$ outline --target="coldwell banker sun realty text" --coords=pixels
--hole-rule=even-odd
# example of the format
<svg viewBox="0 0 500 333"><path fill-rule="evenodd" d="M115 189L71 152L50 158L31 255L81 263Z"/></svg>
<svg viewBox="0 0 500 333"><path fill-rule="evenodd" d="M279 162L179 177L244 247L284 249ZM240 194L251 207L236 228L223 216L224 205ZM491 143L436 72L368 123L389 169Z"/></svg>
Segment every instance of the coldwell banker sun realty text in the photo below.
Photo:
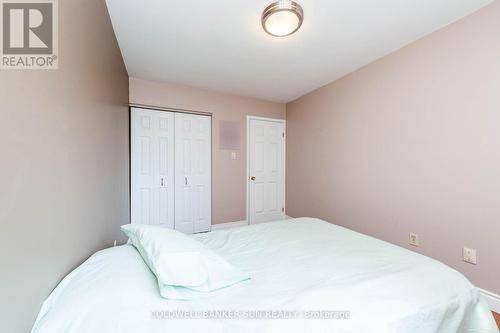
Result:
<svg viewBox="0 0 500 333"><path fill-rule="evenodd" d="M57 0L33 0L29 1L9 0L0 0L0 9L1 31L0 35L1 41L1 58L0 69L58 69L58 19Z"/></svg>

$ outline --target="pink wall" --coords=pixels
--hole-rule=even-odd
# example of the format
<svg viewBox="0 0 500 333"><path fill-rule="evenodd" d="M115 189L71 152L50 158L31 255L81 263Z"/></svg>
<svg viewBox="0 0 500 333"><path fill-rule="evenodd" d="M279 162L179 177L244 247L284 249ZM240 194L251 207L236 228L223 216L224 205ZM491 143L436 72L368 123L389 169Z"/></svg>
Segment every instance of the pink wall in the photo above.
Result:
<svg viewBox="0 0 500 333"><path fill-rule="evenodd" d="M60 280L94 252L112 246L114 240L125 240L119 226L129 222L129 193L128 76L104 1L59 1L59 41L60 61L58 70L0 70L0 170L0 234L2 238L0 245L1 280L0 287L0 332L29 332L43 302Z"/></svg>
<svg viewBox="0 0 500 333"><path fill-rule="evenodd" d="M244 97L214 92L185 86L141 80L142 79L130 78L130 103L147 105L168 108L175 108L207 112L212 113L213 131L212 174L212 224L245 220L246 216L246 115L285 119L285 104L264 101L253 98ZM241 149L237 151L237 160L231 160L231 150L219 150L219 120L227 120L239 123L241 131Z"/></svg>
<svg viewBox="0 0 500 333"><path fill-rule="evenodd" d="M409 231L420 234L421 247L412 249L442 261L462 272L480 287L500 294L500 36L500 2L496 2L482 10L416 42L339 80L317 90L287 105L287 209L290 216L314 216L407 247ZM478 249L478 266L466 264L461 259L463 245Z"/></svg>

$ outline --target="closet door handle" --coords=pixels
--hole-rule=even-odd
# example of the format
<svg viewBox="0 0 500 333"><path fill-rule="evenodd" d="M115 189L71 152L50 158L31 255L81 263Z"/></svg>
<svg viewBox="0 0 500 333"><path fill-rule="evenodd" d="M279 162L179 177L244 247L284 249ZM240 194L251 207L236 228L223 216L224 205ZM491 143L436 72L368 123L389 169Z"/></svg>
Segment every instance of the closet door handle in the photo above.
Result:
<svg viewBox="0 0 500 333"><path fill-rule="evenodd" d="M164 179L162 176L161 181L161 185L163 188L164 184Z"/></svg>
<svg viewBox="0 0 500 333"><path fill-rule="evenodd" d="M185 185L188 185L188 181L186 176L185 179Z"/></svg>

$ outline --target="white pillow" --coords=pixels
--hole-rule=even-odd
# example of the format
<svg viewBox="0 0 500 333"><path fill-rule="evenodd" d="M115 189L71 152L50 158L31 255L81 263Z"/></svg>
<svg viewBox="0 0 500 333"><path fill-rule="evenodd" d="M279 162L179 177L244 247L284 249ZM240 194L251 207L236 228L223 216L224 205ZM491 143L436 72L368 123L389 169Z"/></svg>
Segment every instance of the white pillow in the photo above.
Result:
<svg viewBox="0 0 500 333"><path fill-rule="evenodd" d="M130 241L137 249L146 263L157 278L161 296L170 299L184 300L195 299L205 296L209 292L227 287L250 278L250 277L234 267L223 258L209 249L203 244L180 232L159 226L136 224L128 224L121 227L122 231L128 236Z"/></svg>

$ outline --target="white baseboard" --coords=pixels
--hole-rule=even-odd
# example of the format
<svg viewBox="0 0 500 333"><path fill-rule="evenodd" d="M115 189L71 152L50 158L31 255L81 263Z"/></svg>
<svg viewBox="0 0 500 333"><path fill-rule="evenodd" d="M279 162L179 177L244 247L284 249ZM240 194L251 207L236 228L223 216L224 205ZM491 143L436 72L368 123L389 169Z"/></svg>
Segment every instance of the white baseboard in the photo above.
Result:
<svg viewBox="0 0 500 333"><path fill-rule="evenodd" d="M211 230L216 230L234 227L236 227L248 225L247 221L246 220L242 220L242 221L229 222L225 223L214 224L211 226ZM286 215L284 219L291 219L293 218Z"/></svg>
<svg viewBox="0 0 500 333"><path fill-rule="evenodd" d="M490 292L480 288L478 288L481 294L488 304L490 309L491 310L497 313L500 313L500 295Z"/></svg>
<svg viewBox="0 0 500 333"><path fill-rule="evenodd" d="M243 226L248 225L247 221L245 220L241 220L243 221L228 222L226 223L214 224L211 226L211 230L215 230L229 228Z"/></svg>

